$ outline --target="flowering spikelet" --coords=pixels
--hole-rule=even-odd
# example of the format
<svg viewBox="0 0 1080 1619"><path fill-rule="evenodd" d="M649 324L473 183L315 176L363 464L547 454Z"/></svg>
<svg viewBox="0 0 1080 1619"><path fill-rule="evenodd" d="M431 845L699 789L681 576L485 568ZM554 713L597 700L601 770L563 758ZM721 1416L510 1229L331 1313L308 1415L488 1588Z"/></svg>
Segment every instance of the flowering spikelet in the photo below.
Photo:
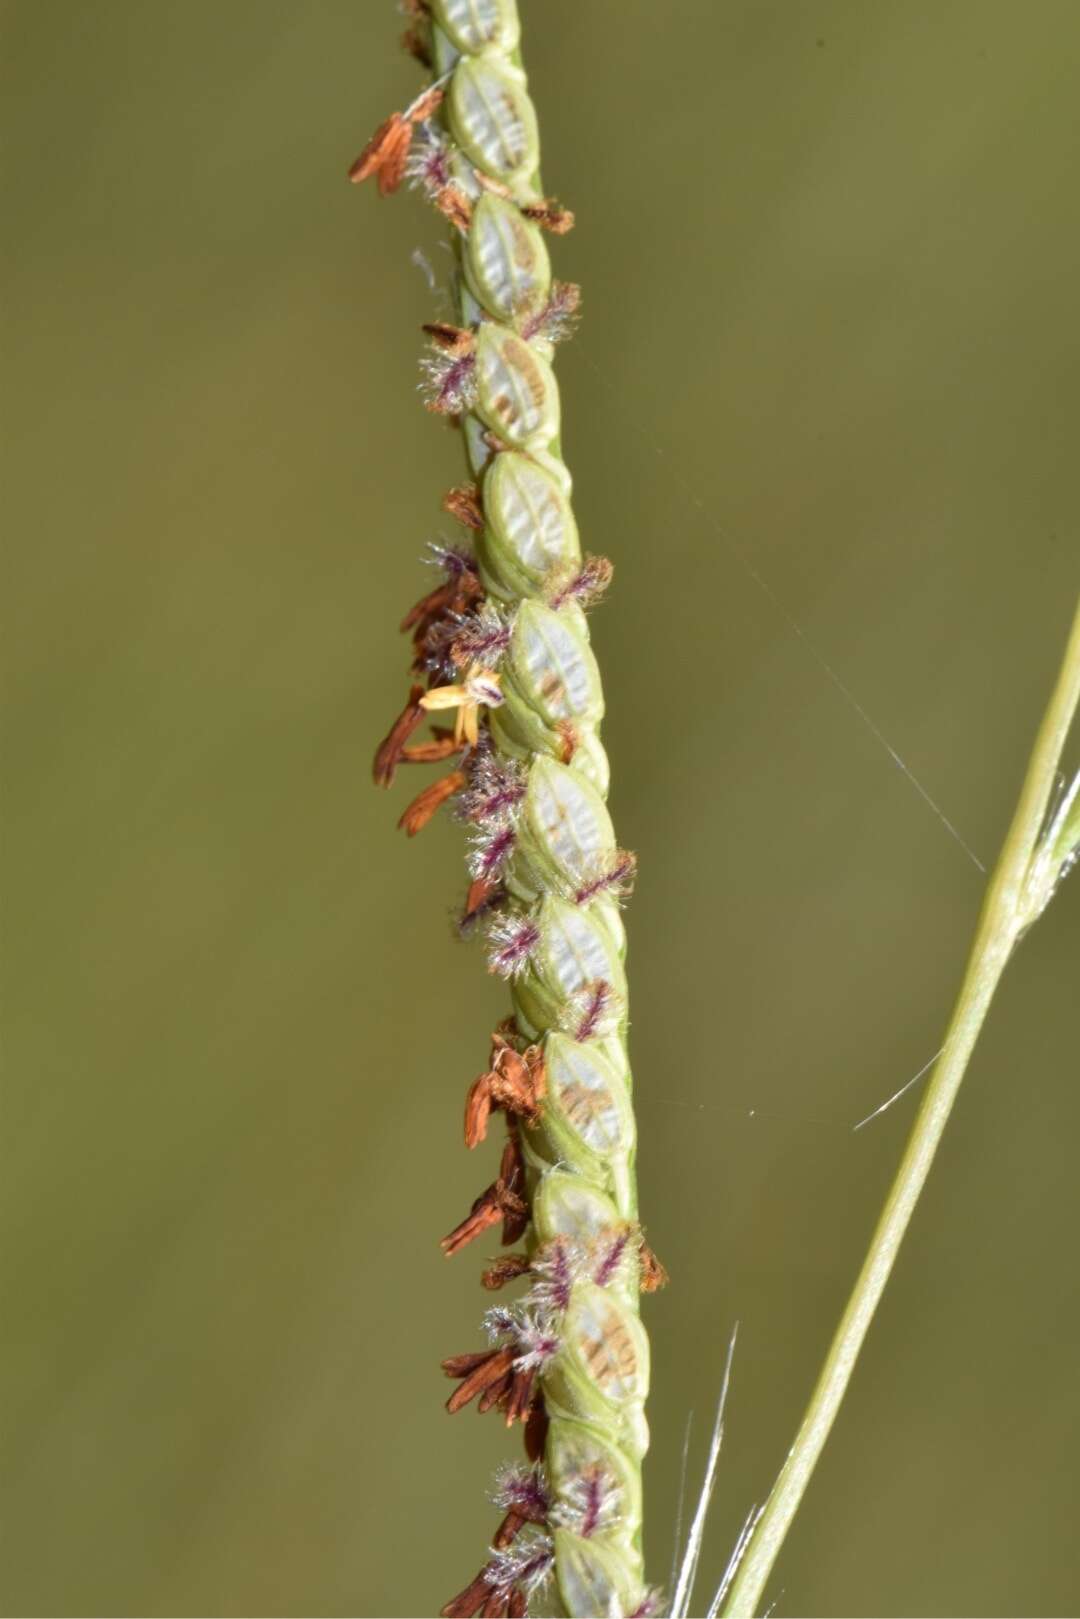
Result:
<svg viewBox="0 0 1080 1619"><path fill-rule="evenodd" d="M497 1617L503 1615L511 1619L526 1614L528 1602L550 1576L554 1562L554 1546L549 1536L539 1531L528 1531L506 1548L492 1547L490 1560L466 1589L439 1611L444 1619L472 1619L478 1615Z"/></svg>
<svg viewBox="0 0 1080 1619"><path fill-rule="evenodd" d="M609 857L593 863L584 880L573 888L572 893L575 904L585 905L603 893L618 899L626 897L632 889L637 865L636 856L628 851L616 849Z"/></svg>
<svg viewBox="0 0 1080 1619"><path fill-rule="evenodd" d="M605 1287L614 1282L627 1259L632 1255L633 1229L629 1223L620 1230L614 1230L597 1239L595 1245L593 1279L597 1285Z"/></svg>
<svg viewBox="0 0 1080 1619"><path fill-rule="evenodd" d="M431 351L420 359L421 387L427 409L439 414L460 416L474 403L476 395L476 366L475 345L472 332L433 324L424 327L431 340Z"/></svg>
<svg viewBox="0 0 1080 1619"><path fill-rule="evenodd" d="M489 966L492 972L507 978L512 978L524 970L532 953L540 939L540 929L532 917L515 916L496 920L489 929Z"/></svg>
<svg viewBox="0 0 1080 1619"><path fill-rule="evenodd" d="M625 1014L625 1005L622 998L606 980L598 979L585 984L571 995L562 1008L559 1026L579 1043L607 1036L616 1031Z"/></svg>
<svg viewBox="0 0 1080 1619"><path fill-rule="evenodd" d="M550 605L557 610L572 602L585 609L595 606L603 597L610 584L614 569L609 559L599 556L587 556L577 568L554 570L546 582L547 598Z"/></svg>
<svg viewBox="0 0 1080 1619"><path fill-rule="evenodd" d="M492 1498L492 1503L517 1519L520 1526L527 1522L542 1524L546 1522L551 1506L550 1490L542 1464L504 1464L497 1470ZM501 1543L505 1545L512 1536L507 1536ZM500 1538L497 1533L495 1543L500 1546Z"/></svg>
<svg viewBox="0 0 1080 1619"><path fill-rule="evenodd" d="M451 147L441 132L426 123L414 141L405 166L405 176L413 186L421 189L427 198L460 233L467 233L471 221L472 211L469 199L462 187L452 176Z"/></svg>
<svg viewBox="0 0 1080 1619"><path fill-rule="evenodd" d="M567 1528L584 1539L614 1527L617 1521L620 1496L618 1482L602 1463L596 1461L565 1482L551 1511L551 1520L554 1525Z"/></svg>
<svg viewBox="0 0 1080 1619"><path fill-rule="evenodd" d="M424 124L419 131L408 156L405 168L405 176L411 185L422 190L429 199L434 199L441 190L451 183L452 175L450 159L450 147L445 135L431 124Z"/></svg>
<svg viewBox="0 0 1080 1619"><path fill-rule="evenodd" d="M441 567L446 574L448 582L457 582L467 575L475 578L477 574L477 564L475 556L469 551L459 547L448 546L439 542L430 542L428 547L429 555L423 559L430 565Z"/></svg>
<svg viewBox="0 0 1080 1619"><path fill-rule="evenodd" d="M559 1323L556 1312L527 1301L518 1305L497 1305L484 1312L484 1330L492 1343L501 1349L512 1346L515 1371L530 1371L547 1364L560 1350Z"/></svg>
<svg viewBox="0 0 1080 1619"><path fill-rule="evenodd" d="M513 826L508 824L498 824L480 830L476 835L468 853L468 868L473 877L490 883L502 875L511 859L517 840L517 835Z"/></svg>
<svg viewBox="0 0 1080 1619"><path fill-rule="evenodd" d="M527 1524L546 1525L550 1509L550 1495L543 1467L540 1463L504 1466L498 1470L492 1498L494 1504L505 1509L505 1515L495 1533L492 1545L495 1551L506 1549Z"/></svg>
<svg viewBox="0 0 1080 1619"><path fill-rule="evenodd" d="M567 1310L574 1281L585 1272L587 1265L587 1254L580 1244L565 1236L558 1236L536 1251L532 1259L531 1270L536 1279L528 1295L529 1299L539 1308L553 1313Z"/></svg>
<svg viewBox="0 0 1080 1619"><path fill-rule="evenodd" d="M517 1311L517 1334L518 1352L514 1364L517 1371L525 1371L542 1368L559 1352L560 1340L554 1317L524 1305Z"/></svg>
<svg viewBox="0 0 1080 1619"><path fill-rule="evenodd" d="M657 1619L667 1611L665 1592L659 1587L650 1586L645 1588L637 1604L627 1619Z"/></svg>
<svg viewBox="0 0 1080 1619"><path fill-rule="evenodd" d="M525 1532L508 1549L495 1551L490 1565L492 1586L500 1593L507 1593L514 1587L520 1588L528 1601L537 1592L550 1575L554 1561L554 1545L550 1537L541 1532Z"/></svg>
<svg viewBox="0 0 1080 1619"><path fill-rule="evenodd" d="M421 387L427 408L437 414L460 415L468 409L475 396L475 356L471 353L455 356L444 351L423 358L421 362Z"/></svg>
<svg viewBox="0 0 1080 1619"><path fill-rule="evenodd" d="M552 343L558 343L571 337L576 327L581 300L581 288L574 283L555 281L544 305L526 319L522 326L522 335L531 340L542 338Z"/></svg>
<svg viewBox="0 0 1080 1619"><path fill-rule="evenodd" d="M626 1270L635 1253L636 1228L630 1221L603 1233L586 1243L561 1235L540 1247L533 1255L530 1270L534 1279L526 1300L528 1306L552 1320L568 1308L574 1284L581 1278L588 1277L598 1286L607 1287L615 1283Z"/></svg>
<svg viewBox="0 0 1080 1619"><path fill-rule="evenodd" d="M525 773L518 762L500 757L489 750L480 749L473 759L468 786L462 794L459 807L462 818L477 823L493 823L501 821L514 813L523 801L526 791Z"/></svg>
<svg viewBox="0 0 1080 1619"><path fill-rule="evenodd" d="M448 1361L443 1364L449 1375L463 1375L457 1369L459 1364L464 1368L465 1380L447 1405L450 1410L459 1409L484 1388L479 1407L481 1411L497 1405L504 1411L507 1426L527 1419L533 1404L536 1376L559 1352L561 1341L554 1318L526 1305L496 1307L485 1312L484 1325L489 1339L495 1347L481 1357L455 1357L453 1372Z"/></svg>
<svg viewBox="0 0 1080 1619"><path fill-rule="evenodd" d="M517 1315L513 1306L495 1306L484 1312L482 1324L485 1333L491 1343L501 1347L516 1340L517 1322Z"/></svg>
<svg viewBox="0 0 1080 1619"><path fill-rule="evenodd" d="M459 620L455 626L449 649L452 662L461 669L478 662L488 668L496 668L509 645L512 631L512 620L492 602L484 602L476 612Z"/></svg>

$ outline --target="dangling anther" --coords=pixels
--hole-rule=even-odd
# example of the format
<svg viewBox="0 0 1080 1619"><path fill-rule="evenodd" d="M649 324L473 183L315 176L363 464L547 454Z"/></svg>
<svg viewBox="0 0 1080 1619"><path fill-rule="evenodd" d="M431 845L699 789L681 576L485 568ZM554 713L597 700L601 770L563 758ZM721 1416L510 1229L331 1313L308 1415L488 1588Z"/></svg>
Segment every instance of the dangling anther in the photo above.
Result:
<svg viewBox="0 0 1080 1619"><path fill-rule="evenodd" d="M542 1398L535 1401L527 1417L523 1431L525 1451L529 1460L536 1462L544 1458L549 1422Z"/></svg>
<svg viewBox="0 0 1080 1619"><path fill-rule="evenodd" d="M464 787L467 779L462 770L452 772L426 787L409 804L399 819L398 828L406 831L408 836L413 837L427 824L442 805Z"/></svg>
<svg viewBox="0 0 1080 1619"><path fill-rule="evenodd" d="M411 25L403 31L400 42L403 49L423 66L428 69L434 66L429 45L420 28Z"/></svg>
<svg viewBox="0 0 1080 1619"><path fill-rule="evenodd" d="M496 1551L510 1545L527 1523L542 1526L548 1523L552 1502L543 1466L512 1465L500 1471L497 1489L493 1497L495 1505L506 1509L506 1514L495 1533L492 1544Z"/></svg>
<svg viewBox="0 0 1080 1619"><path fill-rule="evenodd" d="M445 322L429 322L422 324L421 328L435 346L454 357L459 357L472 351L475 343L475 335L471 329L459 327Z"/></svg>
<svg viewBox="0 0 1080 1619"><path fill-rule="evenodd" d="M411 21L401 37L401 46L426 68L430 70L433 66L431 35L431 9L426 0L400 0L400 9Z"/></svg>
<svg viewBox="0 0 1080 1619"><path fill-rule="evenodd" d="M567 719L562 719L557 722L556 729L560 744L558 757L560 762L564 764L570 763L580 744L580 734L573 722Z"/></svg>
<svg viewBox="0 0 1080 1619"><path fill-rule="evenodd" d="M452 488L444 496L442 502L442 510L453 517L464 526L476 531L482 531L484 527L484 518L480 503L479 487L474 483Z"/></svg>
<svg viewBox="0 0 1080 1619"><path fill-rule="evenodd" d="M401 753L401 763L418 764L439 762L461 751L462 745L455 737L452 728L432 726L432 740L406 746Z"/></svg>
<svg viewBox="0 0 1080 1619"><path fill-rule="evenodd" d="M434 86L421 93L404 112L395 112L380 125L361 153L348 170L348 178L357 185L374 175L381 196L390 195L399 188L404 178L415 125L424 121L437 109L443 98L442 88Z"/></svg>
<svg viewBox="0 0 1080 1619"><path fill-rule="evenodd" d="M510 1254L497 1259L481 1274L481 1284L487 1291L499 1291L503 1287L529 1273L531 1268L528 1256L521 1254Z"/></svg>
<svg viewBox="0 0 1080 1619"><path fill-rule="evenodd" d="M497 1031L492 1037L490 1067L472 1085L467 1096L465 1112L465 1142L470 1149L485 1139L491 1110L501 1108L511 1116L523 1118L532 1126L540 1117L540 1104L546 1092L546 1070L542 1048L538 1045L531 1045L521 1054Z"/></svg>
<svg viewBox="0 0 1080 1619"><path fill-rule="evenodd" d="M443 1371L448 1377L460 1379L459 1385L446 1403L446 1410L454 1415L478 1396L485 1394L488 1389L509 1377L517 1350L506 1346L476 1353L449 1357L441 1363Z"/></svg>
<svg viewBox="0 0 1080 1619"><path fill-rule="evenodd" d="M667 1285L669 1278L668 1272L642 1236L639 1248L639 1287L643 1293L652 1293Z"/></svg>
<svg viewBox="0 0 1080 1619"><path fill-rule="evenodd" d="M494 910L505 896L505 890L500 882L481 877L473 880L469 886L462 914L458 922L459 931L464 934L469 932L477 922Z"/></svg>
<svg viewBox="0 0 1080 1619"><path fill-rule="evenodd" d="M522 1370L515 1370L505 1408L505 1421L507 1427L512 1427L515 1421L527 1422L532 1406L534 1389L537 1373L535 1367Z"/></svg>
<svg viewBox="0 0 1080 1619"><path fill-rule="evenodd" d="M469 231L472 221L472 205L463 189L455 183L451 182L436 192L432 199L436 208L449 223L463 235Z"/></svg>
<svg viewBox="0 0 1080 1619"><path fill-rule="evenodd" d="M368 143L348 171L349 180L358 184L372 176L376 177L379 194L387 197L399 188L403 179L412 137L412 125L399 113L394 113L378 127Z"/></svg>
<svg viewBox="0 0 1080 1619"><path fill-rule="evenodd" d="M373 768L373 774L376 785L387 786L392 782L397 765L401 762L405 754L407 740L425 720L426 714L420 700L423 695L423 686L415 685L411 688L407 704L376 751Z"/></svg>
<svg viewBox="0 0 1080 1619"><path fill-rule="evenodd" d="M528 1206L524 1198L524 1166L520 1148L515 1136L511 1136L504 1147L499 1176L472 1205L469 1215L442 1240L440 1245L449 1258L501 1220L503 1224L502 1241L506 1247L517 1241L527 1227L529 1217Z"/></svg>
<svg viewBox="0 0 1080 1619"><path fill-rule="evenodd" d="M456 1596L439 1610L441 1619L475 1619L482 1614L493 1593L493 1588L488 1577L488 1567L486 1564L473 1581Z"/></svg>
<svg viewBox="0 0 1080 1619"><path fill-rule="evenodd" d="M575 223L575 215L571 210L563 208L553 198L545 198L536 204L522 204L521 209L523 216L552 234L563 235L570 231Z"/></svg>
<svg viewBox="0 0 1080 1619"><path fill-rule="evenodd" d="M426 594L406 614L400 625L401 632L412 632L414 655L413 669L421 673L429 668L429 640L440 633L444 624L464 615L483 597L483 588L478 576L476 561L470 554L453 548L438 547L435 554L446 574L445 582Z"/></svg>

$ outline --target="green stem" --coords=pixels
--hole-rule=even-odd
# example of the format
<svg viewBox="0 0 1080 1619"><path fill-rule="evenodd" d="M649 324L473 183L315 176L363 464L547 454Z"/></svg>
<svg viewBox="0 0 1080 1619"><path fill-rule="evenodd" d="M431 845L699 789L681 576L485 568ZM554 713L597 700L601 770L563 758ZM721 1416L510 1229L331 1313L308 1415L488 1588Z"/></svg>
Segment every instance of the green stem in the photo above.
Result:
<svg viewBox="0 0 1080 1619"><path fill-rule="evenodd" d="M754 1615L768 1578L838 1412L862 1346L934 1158L971 1055L1005 965L1025 925L1039 912L1030 903L1029 878L1067 735L1080 702L1080 609L1078 605L1058 680L1035 742L1015 814L987 891L968 964L942 1050L866 1256L793 1445L745 1551L723 1610L726 1616Z"/></svg>

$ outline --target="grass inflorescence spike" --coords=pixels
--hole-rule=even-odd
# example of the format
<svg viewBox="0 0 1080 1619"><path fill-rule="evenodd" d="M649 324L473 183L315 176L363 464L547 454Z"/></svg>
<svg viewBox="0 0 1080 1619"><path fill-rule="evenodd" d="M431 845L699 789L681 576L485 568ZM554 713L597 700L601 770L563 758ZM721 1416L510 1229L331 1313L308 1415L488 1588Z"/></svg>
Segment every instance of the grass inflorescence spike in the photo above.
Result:
<svg viewBox="0 0 1080 1619"><path fill-rule="evenodd" d="M521 1295L486 1311L489 1346L443 1360L456 1386L446 1407L498 1412L524 1435L526 1463L502 1470L494 1499L504 1514L480 1573L442 1610L445 1615L525 1615L530 1599L554 1578L558 1601L570 1615L658 1613L660 1596L645 1584L641 1548L641 1465L647 1446L648 1341L639 1317L639 1295L665 1280L638 1224L621 903L631 888L636 860L617 845L606 803L610 770L599 732L605 702L586 617L610 583L611 563L582 551L559 441L561 404L552 364L556 343L573 334L581 289L552 277L547 239L570 230L574 215L541 191L537 118L519 53L520 25L515 0L409 0L406 48L432 75L408 108L383 122L349 173L389 195L407 180L447 218L456 247L453 321L426 324L421 386L425 404L461 430L469 477L441 501L463 530L463 545L435 553L444 577L404 618L413 651L408 699L376 753L375 782L389 787L399 766L440 762L449 768L414 797L398 823L413 836L446 804L468 828L468 887L460 928L486 934L488 967L507 981L513 1013L492 1037L488 1065L467 1091L465 1145L485 1150L489 1133L503 1136L497 1174L441 1244L448 1256L495 1232L516 1251L488 1263L481 1281L490 1292L518 1285Z"/></svg>

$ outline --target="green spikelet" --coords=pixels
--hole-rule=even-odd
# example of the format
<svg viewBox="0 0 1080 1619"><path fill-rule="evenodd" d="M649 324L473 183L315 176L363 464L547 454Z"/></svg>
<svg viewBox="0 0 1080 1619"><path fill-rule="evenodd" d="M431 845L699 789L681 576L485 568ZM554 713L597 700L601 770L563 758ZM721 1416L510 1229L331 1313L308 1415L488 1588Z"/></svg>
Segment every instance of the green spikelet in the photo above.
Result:
<svg viewBox="0 0 1080 1619"><path fill-rule="evenodd" d="M416 609L417 672L429 678L377 755L376 778L389 781L424 710L456 710L457 727L443 754L459 753L459 769L416 801L402 821L414 831L441 797L457 792L476 839L471 866L487 902L498 902L490 928L490 965L508 979L514 1015L470 1097L466 1138L483 1139L490 1107L504 1109L510 1132L499 1178L444 1245L451 1253L502 1219L504 1242L525 1236L525 1252L493 1268L491 1286L520 1273L530 1289L517 1303L488 1312L494 1349L443 1363L462 1384L449 1403L452 1411L474 1398L525 1421L534 1458L544 1431L542 1462L507 1479L499 1498L509 1509L487 1565L443 1614L520 1613L553 1571L552 1601L570 1615L641 1615L658 1611L658 1595L644 1585L641 1549L641 1462L647 1448L648 1341L639 1317L642 1253L634 1173L636 1135L626 1037L625 939L619 905L633 874L633 859L618 848L606 803L610 768L599 735L605 699L583 609L606 582L610 566L583 556L559 443L560 397L551 357L577 304L577 289L553 280L541 219L561 231L569 221L540 195L537 119L518 52L520 25L514 0L433 0L421 24L441 102L438 127L410 109L391 130L391 145L411 118L425 145L408 170L458 229L458 328L431 328L438 352L427 365L431 407L458 416L476 490L464 519L475 531L475 562L458 566L437 606ZM379 169L380 151L354 179Z"/></svg>

